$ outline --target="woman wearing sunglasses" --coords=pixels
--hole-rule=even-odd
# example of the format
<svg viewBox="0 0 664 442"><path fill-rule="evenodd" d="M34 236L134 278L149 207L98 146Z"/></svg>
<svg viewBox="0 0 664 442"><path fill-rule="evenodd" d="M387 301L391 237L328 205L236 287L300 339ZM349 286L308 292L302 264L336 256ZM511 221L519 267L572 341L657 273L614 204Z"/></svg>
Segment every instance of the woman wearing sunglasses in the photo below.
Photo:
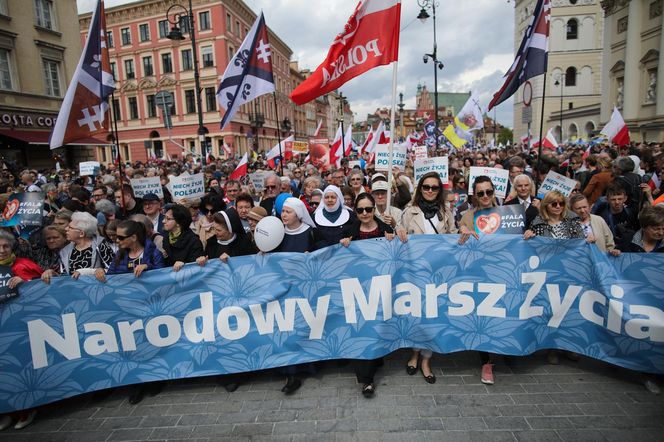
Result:
<svg viewBox="0 0 664 442"><path fill-rule="evenodd" d="M477 176L472 185L473 191L473 195L475 199L474 208L467 210L462 217L460 221L460 232L459 245L463 245L472 236L478 240L479 237L474 228L474 216L476 211L488 209L497 205L495 199L495 190L491 179L487 176ZM490 385L494 385L493 366L490 353L479 351L481 363L481 382Z"/></svg>
<svg viewBox="0 0 664 442"><path fill-rule="evenodd" d="M367 193L363 193L358 196L355 202L355 212L358 218L352 224L347 232L349 236L339 241L343 246L348 247L352 240L360 240L385 237L389 240L394 239L393 229L376 216L376 202L372 195ZM355 372L358 383L363 384L362 391L363 396L368 398L373 396L375 392L374 376L378 368L383 365L383 359L379 358L374 360L355 360Z"/></svg>
<svg viewBox="0 0 664 442"><path fill-rule="evenodd" d="M420 178L411 203L404 210L401 222L401 227L396 230L402 242L407 241L406 234L453 234L458 232L451 212L446 206L446 193L443 188L443 184L437 172L429 172ZM414 375L417 371L418 364L426 382L432 384L436 382L436 378L430 367L430 360L433 354L431 350L413 349L413 352L407 364L407 374Z"/></svg>
<svg viewBox="0 0 664 442"><path fill-rule="evenodd" d="M201 214L202 214L195 223L194 231L201 241L204 248L209 239L215 236L214 227L214 214L225 209L226 205L222 197L214 194L206 194L201 200L199 209Z"/></svg>

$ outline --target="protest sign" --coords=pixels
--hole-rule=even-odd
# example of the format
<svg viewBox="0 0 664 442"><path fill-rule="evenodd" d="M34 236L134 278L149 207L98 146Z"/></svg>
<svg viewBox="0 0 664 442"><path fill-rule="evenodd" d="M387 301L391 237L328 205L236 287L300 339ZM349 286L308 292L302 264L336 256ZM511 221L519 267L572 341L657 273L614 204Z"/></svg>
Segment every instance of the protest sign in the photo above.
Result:
<svg viewBox="0 0 664 442"><path fill-rule="evenodd" d="M414 146L415 160L419 160L428 158L428 149L426 145L417 145L419 146Z"/></svg>
<svg viewBox="0 0 664 442"><path fill-rule="evenodd" d="M389 165L389 144L377 144L375 150L375 171L388 171ZM394 144L393 148L392 163L393 167L396 167L401 170L404 170L407 157L407 150L406 146Z"/></svg>
<svg viewBox="0 0 664 442"><path fill-rule="evenodd" d="M44 194L40 192L21 193L11 194L4 208L0 222L0 227L23 226L41 226L42 222L44 201Z"/></svg>
<svg viewBox="0 0 664 442"><path fill-rule="evenodd" d="M179 201L183 199L190 199L199 198L205 195L204 178L204 173L199 173L194 175L184 174L177 177L171 177L170 184L172 196L175 201Z"/></svg>
<svg viewBox="0 0 664 442"><path fill-rule="evenodd" d="M525 210L520 203L515 205L510 205L500 206L482 210L476 211L474 215L474 222L475 232L479 234L519 234L523 233L525 225Z"/></svg>
<svg viewBox="0 0 664 442"><path fill-rule="evenodd" d="M309 143L302 141L293 141L292 144L292 151L294 154L298 154L303 153L305 154L309 152Z"/></svg>
<svg viewBox="0 0 664 442"><path fill-rule="evenodd" d="M250 179L256 192L262 192L264 189L264 182L266 174L264 171L258 171L253 173L249 174Z"/></svg>
<svg viewBox="0 0 664 442"><path fill-rule="evenodd" d="M309 149L310 163L317 167L329 167L329 143L327 138L313 138L309 140Z"/></svg>
<svg viewBox="0 0 664 442"><path fill-rule="evenodd" d="M553 171L549 171L541 185L538 191L537 198L542 199L545 195L547 193L553 190L556 190L560 192L566 197L570 196L577 183L576 180L566 177Z"/></svg>
<svg viewBox="0 0 664 442"><path fill-rule="evenodd" d="M148 177L146 178L131 179L130 181L134 194L135 198L142 198L145 194L152 193L158 196L160 199L164 197L160 179L160 177Z"/></svg>
<svg viewBox="0 0 664 442"><path fill-rule="evenodd" d="M226 264L214 259L203 267L191 262L177 273L168 268L144 272L138 279L133 274L109 275L105 284L90 276L58 277L48 285L39 280L21 283L18 296L0 305L0 375L13 381L0 382L0 414L29 408L97 390L153 381L254 371L309 362L340 359L376 359L398 349L415 347L447 354L470 349L508 355L528 355L545 348L566 350L641 372L664 373L664 339L661 322L664 300L661 284L662 254L625 254L614 258L581 239L564 241L538 237L526 241L513 235L486 235L459 247L457 235L413 235L405 245L398 240L353 241L349 247L330 247L308 254L278 253L230 258Z"/></svg>
<svg viewBox="0 0 664 442"><path fill-rule="evenodd" d="M2 265L4 266L0 266L0 304L18 295L18 288L10 289L8 285L9 280L13 277L11 267Z"/></svg>
<svg viewBox="0 0 664 442"><path fill-rule="evenodd" d="M88 161L79 163L79 176L95 176L100 174L100 163L95 161Z"/></svg>
<svg viewBox="0 0 664 442"><path fill-rule="evenodd" d="M349 161L349 166L348 166L351 170L356 167L360 169L362 168L360 160L352 160L354 161Z"/></svg>
<svg viewBox="0 0 664 442"><path fill-rule="evenodd" d="M505 198L509 179L509 170L487 167L483 167L471 166L468 182L468 194L473 195L473 184L477 176L488 176L491 180L494 186L495 192L495 196L499 198Z"/></svg>
<svg viewBox="0 0 664 442"><path fill-rule="evenodd" d="M420 177L429 172L434 171L438 173L443 184L447 184L449 181L448 156L444 156L442 157L436 157L414 161L414 167L415 183L419 182Z"/></svg>

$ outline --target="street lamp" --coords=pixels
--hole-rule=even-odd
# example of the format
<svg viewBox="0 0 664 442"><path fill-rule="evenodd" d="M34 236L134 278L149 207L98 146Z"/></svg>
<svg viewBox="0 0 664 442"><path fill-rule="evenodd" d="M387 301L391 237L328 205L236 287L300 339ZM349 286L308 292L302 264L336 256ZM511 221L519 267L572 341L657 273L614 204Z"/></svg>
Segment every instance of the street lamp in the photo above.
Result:
<svg viewBox="0 0 664 442"><path fill-rule="evenodd" d="M563 101L564 85L564 81L563 74L561 73L556 76L556 79L554 84L556 87L560 86L560 116L559 114L560 120L560 141L562 145L563 139Z"/></svg>
<svg viewBox="0 0 664 442"><path fill-rule="evenodd" d="M181 23L181 17L187 17L188 31L191 39L192 47L192 52L194 67L194 73L198 119L198 128L197 132L201 146L201 163L205 164L207 148L205 138L205 136L208 132L203 123L203 116L200 80L194 26L195 27L192 4L192 0L188 0L189 9L179 4L174 4L167 10L166 15L167 20L172 26L167 38L174 41L181 41L185 39L182 32L179 27Z"/></svg>
<svg viewBox="0 0 664 442"><path fill-rule="evenodd" d="M437 59L436 23L436 0L418 0L418 4L421 8L417 18L423 23L430 17L427 11L430 7L432 11L433 23L433 36L434 40L433 45L433 52L430 54L424 54L423 61L426 65L430 57L432 61L434 69L434 112L435 116L434 119L436 131L438 130L438 107L437 74L438 69L443 70L444 64ZM436 151L438 148L438 137L436 133L435 140Z"/></svg>
<svg viewBox="0 0 664 442"><path fill-rule="evenodd" d="M405 139L404 130L403 116L405 104L403 102L403 93L399 92L399 101L398 106L400 117L400 137Z"/></svg>

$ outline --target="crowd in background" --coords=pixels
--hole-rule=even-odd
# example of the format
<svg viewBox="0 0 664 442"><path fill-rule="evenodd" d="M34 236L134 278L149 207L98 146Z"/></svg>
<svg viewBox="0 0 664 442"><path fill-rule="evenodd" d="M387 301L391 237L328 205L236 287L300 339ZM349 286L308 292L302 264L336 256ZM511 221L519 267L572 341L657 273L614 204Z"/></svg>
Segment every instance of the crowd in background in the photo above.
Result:
<svg viewBox="0 0 664 442"><path fill-rule="evenodd" d="M56 276L78 278L85 274L104 282L110 274L131 273L139 278L144 272L169 266L177 272L186 264L205 266L209 261L258 253L253 233L259 221L270 214L279 217L284 224L285 238L273 252L309 252L337 244L348 247L353 241L383 237L391 241L407 241L412 234L459 234L460 246L477 236L473 222L475 212L500 205L521 204L525 210L524 240L539 236L561 239L584 238L607 254L664 252L664 153L659 143L624 146L598 145L592 147L567 145L538 157L520 145L503 149L475 149L449 153L449 183L443 183L437 173L428 173L415 182L412 159L407 161L403 170L395 169L392 184L386 172L378 172L365 155L360 167L350 168L348 159L342 160L341 167L322 169L292 161L273 171L260 159L249 164L249 173L266 170L261 190L256 190L248 174L238 180L227 179L239 160L214 159L204 166L190 155L179 161L156 161L104 165L97 176L80 176L73 170L17 170L5 162L0 179L0 209L14 192L42 192L44 196L43 226L19 231L10 227L0 231L0 265L11 266L13 276L8 285L13 288L28 280L39 278L45 283L57 283ZM184 173L205 173L205 197L174 201L168 187L169 178ZM497 199L491 178L479 175L472 184L472 197L468 191L470 166L494 167L509 170L509 185L505 199ZM536 187L551 169L577 182L569 197L553 190L538 200ZM420 372L427 384L437 382L431 366L432 351L414 348L405 368L410 376ZM383 361L352 361L364 396L370 397L375 393L374 375ZM280 368L287 379L282 391L292 395L302 384L302 375L316 370L314 363ZM152 193L136 199L129 179L160 176L163 198ZM484 384L494 384L493 355L480 351L480 378ZM139 403L145 394L158 394L161 382L137 386L128 401ZM239 375L223 376L218 381L232 392L243 379ZM557 365L561 356L576 360L577 354L548 351L547 362ZM22 413L14 428L23 428L34 419L34 410ZM657 384L647 377L646 386L651 392L659 392ZM12 419L0 416L0 428L12 425Z"/></svg>

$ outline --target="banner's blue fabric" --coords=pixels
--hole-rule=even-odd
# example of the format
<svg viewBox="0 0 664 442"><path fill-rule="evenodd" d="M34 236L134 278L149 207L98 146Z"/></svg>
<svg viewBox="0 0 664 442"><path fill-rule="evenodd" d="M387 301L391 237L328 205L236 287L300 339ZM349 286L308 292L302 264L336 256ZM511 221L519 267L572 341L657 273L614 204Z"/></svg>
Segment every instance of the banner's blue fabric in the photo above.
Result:
<svg viewBox="0 0 664 442"><path fill-rule="evenodd" d="M193 264L176 273L169 268L145 273L138 279L131 275L111 276L105 285L90 278L56 278L49 286L38 280L22 285L19 296L0 305L0 412L28 408L99 389L142 382L256 370L318 360L345 358L376 358L400 348L415 347L446 353L472 349L512 355L525 355L547 348L565 349L628 368L652 373L664 373L664 255L628 254L613 259L580 240L562 241L537 238L527 241L512 235L489 235L459 247L456 235L417 235L407 242L376 240L353 242L348 249L337 245L311 254L273 254L235 258L224 264L216 260L201 268Z"/></svg>

